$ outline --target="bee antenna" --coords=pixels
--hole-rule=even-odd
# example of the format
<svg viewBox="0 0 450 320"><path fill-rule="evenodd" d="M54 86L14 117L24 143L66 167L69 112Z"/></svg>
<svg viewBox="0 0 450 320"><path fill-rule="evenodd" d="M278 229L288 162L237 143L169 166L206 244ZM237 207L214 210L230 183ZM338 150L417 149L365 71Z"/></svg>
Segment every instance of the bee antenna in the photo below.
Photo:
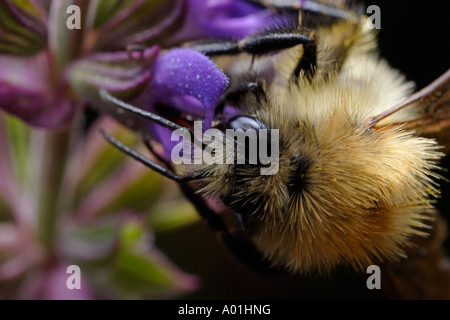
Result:
<svg viewBox="0 0 450 320"><path fill-rule="evenodd" d="M162 175L177 182L182 183L188 182L194 180L203 179L203 172L197 172L190 175L184 176L180 176L168 169L147 158L143 155L135 150L124 144L112 136L107 133L103 130L100 130L100 132L107 141L115 147L124 153L133 158L145 166Z"/></svg>
<svg viewBox="0 0 450 320"><path fill-rule="evenodd" d="M190 130L170 121L162 117L150 112L141 109L127 103L113 96L111 93L104 89L100 89L99 93L101 98L106 101L111 103L120 108L127 111L158 124L172 131L181 129L182 130Z"/></svg>
<svg viewBox="0 0 450 320"><path fill-rule="evenodd" d="M153 113L143 110L125 102L111 95L111 93L104 89L100 89L99 93L101 98L128 112L129 112L160 125L170 130L174 131L179 129L188 131L191 135L193 144L195 145L202 146L203 151L208 146L197 138L191 129L181 126L175 123ZM168 170L155 163L149 164L145 161L150 161L142 155L131 149L103 131L101 131L106 140L125 153L131 156L145 165L162 174L165 175L161 170L162 167L166 172ZM240 145L240 141L234 140L237 145ZM166 177L179 181L169 176Z"/></svg>
<svg viewBox="0 0 450 320"><path fill-rule="evenodd" d="M100 89L99 93L101 98L106 101L113 104L118 107L128 112L130 112L138 116L151 121L168 129L172 131L181 130L188 131L193 139L192 143L197 145L201 145L203 149L207 146L197 139L191 129L181 126L173 122L151 112L146 111L136 107L121 100L115 97L108 91L104 89Z"/></svg>

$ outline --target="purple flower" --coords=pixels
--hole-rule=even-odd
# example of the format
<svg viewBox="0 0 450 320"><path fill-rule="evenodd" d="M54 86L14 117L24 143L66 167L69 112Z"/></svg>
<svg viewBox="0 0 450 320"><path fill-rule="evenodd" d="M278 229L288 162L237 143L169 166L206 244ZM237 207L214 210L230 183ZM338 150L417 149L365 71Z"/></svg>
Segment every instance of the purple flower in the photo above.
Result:
<svg viewBox="0 0 450 320"><path fill-rule="evenodd" d="M70 299L158 297L192 291L197 287L197 279L178 269L152 245L153 232L197 220L194 210L187 203L172 201L178 209L168 206L170 213L158 214L158 195L163 193L164 199L178 199L172 188L163 189L160 176L128 158L107 144L98 133L101 127L137 149L137 138L123 126L152 136L161 143L165 154L171 151L170 131L112 105L101 98L100 91L105 90L124 101L167 118L188 122L201 119L204 131L211 127L217 104L228 83L228 79L212 60L193 50L176 48L179 43L188 40L214 37L238 39L267 27L272 18L269 11L243 0L147 0L125 1L70 1L81 8L81 30L67 28L68 2L63 0L30 1L0 0L0 211L0 286L12 290L0 290L0 298ZM78 263L83 270L81 291L69 291L65 285L67 266ZM78 132L84 123L76 123L86 106L95 107L100 113L99 120L95 122L82 135ZM113 116L123 127L106 116ZM225 112L236 111L225 106Z"/></svg>
<svg viewBox="0 0 450 320"><path fill-rule="evenodd" d="M214 116L215 108L223 92L228 84L228 80L225 76L210 59L195 51L188 49L174 49L163 55L157 60L153 69L153 78L148 92L149 96L147 109L154 112L164 113L164 110L156 110L156 105L161 104L174 111L178 111L180 114L187 113L192 120L203 120L203 130L210 128ZM176 142L172 142L170 138L171 133L168 129L153 125L152 127L157 139L163 143L167 155L170 155L170 151Z"/></svg>
<svg viewBox="0 0 450 320"><path fill-rule="evenodd" d="M273 14L268 10L244 0L188 0L187 14L183 25L179 32L170 39L172 42L176 42L192 40L204 38L234 38L239 39L267 28L274 20Z"/></svg>
<svg viewBox="0 0 450 320"><path fill-rule="evenodd" d="M113 134L123 139L132 136L127 130L111 119L101 117L86 133L86 139L77 140L66 156L67 162L56 162L55 158L64 157L64 149L61 145L61 134L28 127L13 118L0 115L0 299L130 299L169 298L195 290L199 286L197 278L179 269L155 247L153 231L173 229L178 224L197 220L197 216L186 201L179 201L179 196L170 188L162 188L161 177L122 154L106 143L98 133L99 129L106 127ZM59 165L67 168L60 173L66 178L60 188L54 185ZM70 266L79 266L79 271L77 275L71 271ZM68 284L80 284L80 289L71 290ZM53 204L60 199L66 199L57 209ZM30 160L24 162L21 156L24 152ZM159 197L160 193L164 199L172 199L163 204ZM159 212L162 205L169 213Z"/></svg>
<svg viewBox="0 0 450 320"><path fill-rule="evenodd" d="M45 53L29 58L20 58L9 56L0 57L0 108L13 114L33 125L55 128L66 125L72 120L74 109L77 104L76 100L63 96L68 87L63 83L52 84L51 77L51 69L46 55Z"/></svg>
<svg viewBox="0 0 450 320"><path fill-rule="evenodd" d="M86 103L92 103L79 94L74 87L82 84L70 82L72 65L87 59L95 60L99 63L94 68L105 69L104 64L111 70L116 69L116 73L106 73L96 76L95 82L98 87L108 88L112 82L119 88L126 88L132 95L148 80L148 71L150 60L136 60L128 65L127 61L134 59L125 52L128 45L137 45L150 46L165 36L177 30L185 12L185 1L171 0L140 0L113 5L106 1L83 1L77 2L81 12L82 24L80 30L68 28L66 23L70 15L66 13L69 4L62 0L21 2L9 0L5 0L0 3L0 109L10 113L33 125L50 129L57 129L70 126L77 112L81 112ZM116 52L122 50L122 54L92 57L96 52Z"/></svg>
<svg viewBox="0 0 450 320"><path fill-rule="evenodd" d="M159 142L163 142L165 152L169 154L173 144L170 139L171 131L156 124L119 111L115 106L102 100L99 95L99 88L105 89L116 95L132 97L130 103L148 111L165 116L170 113L187 114L191 120L200 120L204 122L204 129L208 129L211 125L217 103L228 84L228 79L211 60L202 54L190 49L173 49L161 54L156 46L139 53L139 58L129 60L129 53L96 54L79 61L72 66L69 71L70 79L73 87L77 92L103 112L112 116L125 125L140 132L144 135L150 135Z"/></svg>
<svg viewBox="0 0 450 320"><path fill-rule="evenodd" d="M140 59L136 51L132 54L126 52L127 46L150 47L157 45L163 48L187 40L215 37L224 38L240 38L268 27L274 18L269 10L242 0L140 0L110 6L107 1L90 2L85 0L79 3L83 19L82 30L72 30L66 27L67 13L67 3L62 0L55 0L47 2L31 1L26 5L16 1L6 0L0 4L2 12L0 24L0 108L19 117L33 125L49 128L69 127L75 115L87 103L95 106L101 104L98 97L82 88L87 84L122 94L121 98L131 98L151 80L150 69L158 74L160 84L154 85L152 91L169 89L172 79L168 77L163 78L167 64L163 54L152 67L153 58ZM202 90L191 94L189 89L182 94L200 100L201 105L183 102L186 108L193 106L192 110L182 110L205 116L205 110L212 107L211 101L217 100L217 92L224 89L223 81L219 81L217 88L210 87L208 91ZM204 69L197 64L203 74L211 71L213 76L218 74L211 63L206 63ZM87 65L93 70L101 70L97 75L89 71L83 76L76 68L86 70ZM175 96L169 99L180 99L181 92L174 90ZM109 55L95 55L100 52L115 52ZM189 61L196 62L192 55ZM196 80L191 78L193 87ZM147 104L152 105L156 101L151 101Z"/></svg>

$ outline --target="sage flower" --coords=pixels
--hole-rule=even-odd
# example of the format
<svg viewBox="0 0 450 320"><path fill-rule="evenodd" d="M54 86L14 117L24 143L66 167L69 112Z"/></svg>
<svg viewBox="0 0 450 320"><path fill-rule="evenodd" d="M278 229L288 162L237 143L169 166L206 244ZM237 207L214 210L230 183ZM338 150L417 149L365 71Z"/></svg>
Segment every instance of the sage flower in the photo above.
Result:
<svg viewBox="0 0 450 320"><path fill-rule="evenodd" d="M229 81L211 59L191 49L181 48L183 42L208 38L240 38L267 27L270 20L271 11L243 0L162 0L110 1L68 0L27 1L1 0L0 6L0 298L33 299L125 299L172 298L194 291L199 285L199 279L179 269L155 246L153 240L160 230L167 230L198 221L195 210L169 182L117 151L102 139L99 130L103 128L139 150L143 149L137 134L148 134L161 143L164 151L170 150L169 131L112 106L101 98L100 91L104 90L140 108L162 115L171 108L203 121L206 129L211 125L216 106ZM74 265L81 270L78 288L71 288L71 269ZM96 110L97 116L89 116L92 109Z"/></svg>

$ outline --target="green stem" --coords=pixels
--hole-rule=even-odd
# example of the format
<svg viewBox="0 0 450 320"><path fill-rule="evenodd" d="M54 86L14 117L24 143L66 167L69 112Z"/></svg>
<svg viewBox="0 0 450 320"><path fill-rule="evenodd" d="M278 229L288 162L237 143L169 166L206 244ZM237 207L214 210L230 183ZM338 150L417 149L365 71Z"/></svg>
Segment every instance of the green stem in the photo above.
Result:
<svg viewBox="0 0 450 320"><path fill-rule="evenodd" d="M45 141L43 158L40 175L38 217L38 225L39 235L44 245L49 249L53 248L56 232L57 221L59 217L58 213L62 210L61 205L61 200L63 196L64 189L62 184L64 176L70 143L71 131L65 131L63 132L49 132L45 133Z"/></svg>

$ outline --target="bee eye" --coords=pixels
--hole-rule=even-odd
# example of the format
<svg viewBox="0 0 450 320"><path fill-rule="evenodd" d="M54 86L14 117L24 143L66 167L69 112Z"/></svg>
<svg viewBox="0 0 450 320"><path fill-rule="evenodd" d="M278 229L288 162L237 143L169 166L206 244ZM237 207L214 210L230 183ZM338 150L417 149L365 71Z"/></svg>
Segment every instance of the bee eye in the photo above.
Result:
<svg viewBox="0 0 450 320"><path fill-rule="evenodd" d="M227 123L226 125L226 129L235 129L233 130L241 129L245 131L250 129L257 130L263 129L267 129L266 125L259 120L253 117L247 116L235 116L231 118L230 118Z"/></svg>
<svg viewBox="0 0 450 320"><path fill-rule="evenodd" d="M248 116L234 116L227 121L225 129L239 130L244 133L235 133L236 141L239 141L238 152L241 156L238 155L238 164L248 164L255 165L259 167L263 167L270 166L270 161L267 160L268 157L273 157L272 152L272 146L271 131L263 122L256 118Z"/></svg>

